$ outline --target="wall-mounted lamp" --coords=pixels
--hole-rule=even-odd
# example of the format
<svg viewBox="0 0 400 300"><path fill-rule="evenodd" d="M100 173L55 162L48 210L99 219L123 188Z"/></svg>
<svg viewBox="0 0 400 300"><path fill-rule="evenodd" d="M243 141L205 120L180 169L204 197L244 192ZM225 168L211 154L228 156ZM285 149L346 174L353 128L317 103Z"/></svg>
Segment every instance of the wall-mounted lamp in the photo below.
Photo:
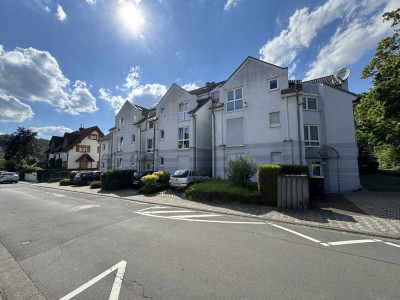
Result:
<svg viewBox="0 0 400 300"><path fill-rule="evenodd" d="M248 106L247 102L245 100L244 105L244 107L247 108Z"/></svg>

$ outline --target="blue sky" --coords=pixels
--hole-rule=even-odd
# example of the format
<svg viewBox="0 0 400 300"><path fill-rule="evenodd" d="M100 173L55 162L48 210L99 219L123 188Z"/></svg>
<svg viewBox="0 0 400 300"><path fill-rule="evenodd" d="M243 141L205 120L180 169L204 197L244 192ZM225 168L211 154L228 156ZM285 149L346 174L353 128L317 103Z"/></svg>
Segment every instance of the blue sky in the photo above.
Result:
<svg viewBox="0 0 400 300"><path fill-rule="evenodd" d="M114 124L114 116L126 99L148 108L154 105L172 84L176 83L190 90L209 82L226 80L248 55L285 67L289 67L290 78L309 79L329 75L343 66L349 66L351 70L349 82L350 90L357 93L367 91L370 87L370 80L360 80L361 71L371 58L378 41L391 33L390 22L383 23L381 15L385 11L393 10L399 6L398 0L377 0L351 1L347 0L309 1L219 0L33 0L2 0L0 4L0 133L12 133L19 126L31 128L45 138L78 129L81 124L85 127L97 125L106 133Z"/></svg>

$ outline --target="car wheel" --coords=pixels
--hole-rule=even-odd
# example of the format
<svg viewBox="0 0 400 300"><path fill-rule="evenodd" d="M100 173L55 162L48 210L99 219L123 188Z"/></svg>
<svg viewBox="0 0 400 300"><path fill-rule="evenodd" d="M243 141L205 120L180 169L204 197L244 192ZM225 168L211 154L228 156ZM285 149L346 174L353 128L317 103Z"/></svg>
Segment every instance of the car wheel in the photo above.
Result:
<svg viewBox="0 0 400 300"><path fill-rule="evenodd" d="M18 181L15 181L15 183L18 183Z"/></svg>

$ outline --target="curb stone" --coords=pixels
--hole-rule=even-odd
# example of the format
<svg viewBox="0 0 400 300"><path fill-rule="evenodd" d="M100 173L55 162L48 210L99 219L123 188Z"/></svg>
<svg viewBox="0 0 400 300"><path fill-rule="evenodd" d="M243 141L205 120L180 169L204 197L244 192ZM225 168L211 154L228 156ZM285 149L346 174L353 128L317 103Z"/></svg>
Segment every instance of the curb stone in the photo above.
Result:
<svg viewBox="0 0 400 300"><path fill-rule="evenodd" d="M1 242L0 245L0 300L4 299L11 299L26 300L30 299L41 300L46 300L42 293L38 290L36 286L15 260Z"/></svg>
<svg viewBox="0 0 400 300"><path fill-rule="evenodd" d="M396 235L379 233L373 231L361 230L354 230L346 228L337 228L321 224L312 224L301 222L292 222L288 220L277 220L276 218L266 217L261 217L245 213L235 213L228 211L223 211L211 209L194 207L189 205L182 205L166 203L160 203L160 201L153 201L145 199L143 200L144 196L138 199L128 198L131 197L136 197L134 196L125 196L107 195L92 193L84 191L76 191L55 187L50 187L37 184L31 184L38 187L48 188L56 190L60 190L91 195L95 195L101 197L105 197L114 198L122 200L133 201L144 203L162 205L171 207L182 208L189 208L205 212L216 212L222 214L234 216L238 216L250 219L256 219L264 221L273 222L292 225L315 228L319 229L342 232L350 233L354 234L365 235L383 238L387 238L395 240L400 240L400 236Z"/></svg>

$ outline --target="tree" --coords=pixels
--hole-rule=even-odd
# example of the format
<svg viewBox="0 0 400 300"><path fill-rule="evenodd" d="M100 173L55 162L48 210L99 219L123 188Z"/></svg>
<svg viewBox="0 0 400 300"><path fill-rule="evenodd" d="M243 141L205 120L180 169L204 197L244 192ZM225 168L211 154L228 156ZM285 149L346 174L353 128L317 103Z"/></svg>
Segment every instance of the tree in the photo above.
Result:
<svg viewBox="0 0 400 300"><path fill-rule="evenodd" d="M4 153L4 157L7 161L12 159L17 165L18 168L24 159L27 159L32 156L37 157L41 155L39 146L38 142L36 138L37 133L23 127L18 127L17 131L12 134L5 147Z"/></svg>
<svg viewBox="0 0 400 300"><path fill-rule="evenodd" d="M257 171L257 165L254 160L250 157L246 155L239 155L234 159L229 159L226 170L229 180L233 182L235 185L239 186L246 187L250 181L251 177L255 175Z"/></svg>
<svg viewBox="0 0 400 300"><path fill-rule="evenodd" d="M394 29L394 34L381 40L378 44L377 48L372 59L363 70L361 75L363 79L372 78L373 90L376 94L376 99L384 103L385 105L385 116L399 118L400 112L400 30L399 26L400 16L400 8L397 10L383 14L384 21L388 21L392 20L392 26Z"/></svg>

